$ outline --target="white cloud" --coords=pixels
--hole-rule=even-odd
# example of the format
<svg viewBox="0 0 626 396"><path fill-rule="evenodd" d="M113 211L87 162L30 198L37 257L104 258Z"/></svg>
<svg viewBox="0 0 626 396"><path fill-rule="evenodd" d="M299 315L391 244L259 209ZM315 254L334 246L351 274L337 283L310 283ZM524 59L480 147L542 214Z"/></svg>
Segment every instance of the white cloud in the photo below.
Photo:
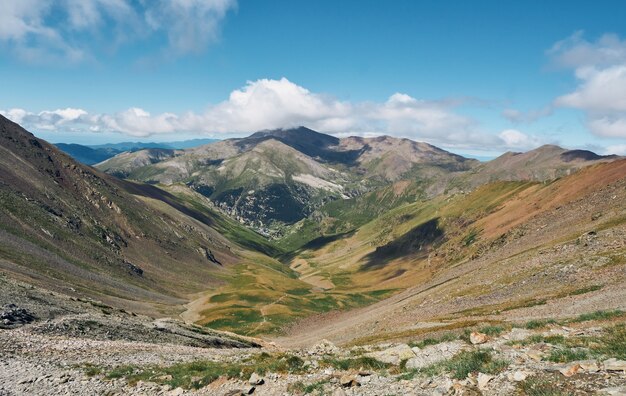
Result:
<svg viewBox="0 0 626 396"><path fill-rule="evenodd" d="M622 40L616 35L604 35L597 42L593 43L584 40L580 32L573 36L556 44L549 52L556 64L566 67L574 68L578 84L574 91L559 97L554 102L555 106L574 108L584 111L587 119L587 126L592 133L604 137L618 137L626 138L626 40Z"/></svg>
<svg viewBox="0 0 626 396"><path fill-rule="evenodd" d="M402 93L395 93L383 102L351 102L339 100L331 96L315 93L286 79L277 80L265 79L249 82L242 88L232 91L227 100L214 105L199 113L190 112L179 114L170 113L152 114L142 108L133 108L113 114L89 114L85 110L68 108L34 113L19 108L0 112L9 118L33 130L99 132L117 132L136 137L167 133L188 133L229 136L246 134L260 130L293 127L303 125L324 132L340 135L361 135L368 136L385 134L412 138L451 148L494 149L526 149L539 141L513 129L496 135L482 131L474 119L458 114L455 108L461 103L456 101L433 101L417 99Z"/></svg>
<svg viewBox="0 0 626 396"><path fill-rule="evenodd" d="M531 136L524 133L518 130L512 129L507 129L500 132L499 136L502 140L506 147L513 149L531 149L539 146L545 143L543 140L535 136Z"/></svg>
<svg viewBox="0 0 626 396"><path fill-rule="evenodd" d="M157 31L166 31L170 49L181 54L201 52L210 44L218 39L220 23L228 11L236 7L236 2L232 0L155 0L149 2L150 6L146 11L145 18L151 28Z"/></svg>
<svg viewBox="0 0 626 396"><path fill-rule="evenodd" d="M591 66L602 67L625 63L626 61L626 40L621 40L616 34L606 34L602 36L594 43L585 40L582 31L578 31L571 36L553 45L547 52L556 66L568 68L578 68Z"/></svg>
<svg viewBox="0 0 626 396"><path fill-rule="evenodd" d="M201 52L218 39L221 23L228 11L237 7L236 0L153 0L147 1L115 0L60 0L52 2L45 0L3 0L0 16L0 43L23 61L34 62L78 62L93 58L101 48L111 49L124 43L164 37L162 49L168 56Z"/></svg>
<svg viewBox="0 0 626 396"><path fill-rule="evenodd" d="M616 145L612 145L608 146L605 150L605 154L614 154L619 155L626 156L626 144L618 144Z"/></svg>

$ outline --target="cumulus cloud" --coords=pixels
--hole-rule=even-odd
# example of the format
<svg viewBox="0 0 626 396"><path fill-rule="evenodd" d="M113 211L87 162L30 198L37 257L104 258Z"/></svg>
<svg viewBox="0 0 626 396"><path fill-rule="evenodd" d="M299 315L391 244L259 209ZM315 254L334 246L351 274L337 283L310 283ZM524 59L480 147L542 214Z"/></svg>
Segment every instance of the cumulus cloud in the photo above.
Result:
<svg viewBox="0 0 626 396"><path fill-rule="evenodd" d="M626 40L622 40L616 35L604 35L595 43L589 42L584 39L580 32L573 36L556 44L549 52L556 64L574 69L578 85L574 91L559 97L554 102L556 106L580 109L585 112L587 119L587 125L591 132L601 137L619 137L626 138Z"/></svg>
<svg viewBox="0 0 626 396"><path fill-rule="evenodd" d="M605 34L599 38L596 42L589 42L584 37L584 32L578 31L571 36L554 44L547 52L555 66L567 68L594 67L603 67L618 64L626 63L626 40L622 40L615 34Z"/></svg>
<svg viewBox="0 0 626 396"><path fill-rule="evenodd" d="M528 149L537 147L545 143L542 139L536 136L528 135L518 130L512 129L507 129L500 132L499 136L502 140L506 147L516 149Z"/></svg>
<svg viewBox="0 0 626 396"><path fill-rule="evenodd" d="M45 0L3 0L0 16L0 43L20 59L30 62L80 62L95 57L99 48L110 48L126 43L150 39L154 41L164 37L161 50L168 55L182 55L201 52L218 39L222 21L228 12L237 6L236 0L157 0L151 1L111 0L60 0L52 2Z"/></svg>
<svg viewBox="0 0 626 396"><path fill-rule="evenodd" d="M84 110L71 108L34 113L21 109L9 109L0 113L28 128L50 131L115 132L137 137L143 137L164 133L190 133L227 136L240 135L266 129L286 128L304 125L319 131L341 135L362 135L366 136L386 134L422 140L452 148L493 149L526 149L539 141L518 131L505 131L497 135L484 132L474 119L456 113L457 101L441 101L421 100L402 93L395 93L384 102L355 102L343 101L328 95L315 93L284 78L279 80L263 79L249 82L244 86L231 92L228 99L207 108L203 112L171 113L152 114L142 108L131 108L117 113L105 114L91 114Z"/></svg>
<svg viewBox="0 0 626 396"><path fill-rule="evenodd" d="M626 144L619 144L615 145L612 145L608 146L605 150L605 154L613 154L626 156Z"/></svg>

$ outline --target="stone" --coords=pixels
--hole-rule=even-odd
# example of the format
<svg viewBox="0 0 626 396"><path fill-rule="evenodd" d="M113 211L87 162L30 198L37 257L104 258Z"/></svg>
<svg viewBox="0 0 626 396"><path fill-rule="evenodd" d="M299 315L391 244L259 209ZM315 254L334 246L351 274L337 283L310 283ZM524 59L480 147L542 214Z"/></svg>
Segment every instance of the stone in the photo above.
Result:
<svg viewBox="0 0 626 396"><path fill-rule="evenodd" d="M414 358L409 359L406 364L406 369L420 369L450 358L462 350L467 345L461 341L453 341L436 345L427 346L419 351Z"/></svg>
<svg viewBox="0 0 626 396"><path fill-rule="evenodd" d="M248 381L250 385L261 385L265 383L264 379L255 372L250 376L249 381Z"/></svg>
<svg viewBox="0 0 626 396"><path fill-rule="evenodd" d="M366 356L373 358L387 364L399 365L403 360L408 360L416 356L413 350L406 344L400 344L393 347L380 351L367 353Z"/></svg>
<svg viewBox="0 0 626 396"><path fill-rule="evenodd" d="M531 359L538 362L539 361L541 361L544 355L545 354L541 351L536 349L532 349L526 352L526 356Z"/></svg>
<svg viewBox="0 0 626 396"><path fill-rule="evenodd" d="M333 391L332 396L346 396L346 392L341 388L337 388Z"/></svg>
<svg viewBox="0 0 626 396"><path fill-rule="evenodd" d="M621 371L626 372L626 361L613 358L603 361L603 366L604 370L609 371Z"/></svg>
<svg viewBox="0 0 626 396"><path fill-rule="evenodd" d="M242 391L242 395L250 395L254 393L256 389L255 385L247 388Z"/></svg>
<svg viewBox="0 0 626 396"><path fill-rule="evenodd" d="M589 360L585 361L582 361L578 362L582 370L587 371L585 372L595 373L601 370L601 368L597 361Z"/></svg>
<svg viewBox="0 0 626 396"><path fill-rule="evenodd" d="M360 386L360 384L354 376L349 375L345 375L340 378L340 382L341 386L346 387L355 387Z"/></svg>
<svg viewBox="0 0 626 396"><path fill-rule="evenodd" d="M180 396L184 394L184 389L180 387L178 387L173 390L169 392L168 391L168 396Z"/></svg>
<svg viewBox="0 0 626 396"><path fill-rule="evenodd" d="M626 386L617 386L619 387L615 387L605 388L598 391L598 395L615 396L626 396Z"/></svg>
<svg viewBox="0 0 626 396"><path fill-rule="evenodd" d="M361 375L357 376L357 381L361 384L366 384L370 382L371 380L371 376L359 376Z"/></svg>
<svg viewBox="0 0 626 396"><path fill-rule="evenodd" d="M513 381L518 382L524 381L529 375L529 373L524 371L516 371L510 375L510 379Z"/></svg>
<svg viewBox="0 0 626 396"><path fill-rule="evenodd" d="M477 380L477 385L479 389L480 390L484 390L487 386L487 385L494 377L494 376L482 373L478 373Z"/></svg>
<svg viewBox="0 0 626 396"><path fill-rule="evenodd" d="M486 343L489 339L487 335L479 332L472 332L470 335L470 342L474 345Z"/></svg>
<svg viewBox="0 0 626 396"><path fill-rule="evenodd" d="M309 354L314 355L330 355L335 354L340 350L333 343L325 339L324 339L314 346L309 350Z"/></svg>
<svg viewBox="0 0 626 396"><path fill-rule="evenodd" d="M560 373L566 377L570 377L576 374L581 368L580 364L576 363L575 363L564 366L560 369L559 370Z"/></svg>

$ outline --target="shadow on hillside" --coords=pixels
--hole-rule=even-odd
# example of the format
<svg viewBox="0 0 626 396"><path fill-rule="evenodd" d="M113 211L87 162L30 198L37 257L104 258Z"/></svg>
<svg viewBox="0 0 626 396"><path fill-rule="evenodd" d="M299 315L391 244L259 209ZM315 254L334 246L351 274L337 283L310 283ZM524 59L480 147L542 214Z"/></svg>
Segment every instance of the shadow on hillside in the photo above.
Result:
<svg viewBox="0 0 626 396"><path fill-rule="evenodd" d="M355 234L355 230L346 232L332 235L322 236L316 238L308 242L302 246L301 250L314 249L319 249L323 247L328 244L344 238L350 237Z"/></svg>
<svg viewBox="0 0 626 396"><path fill-rule="evenodd" d="M215 226L215 221L206 215L188 207L180 203L178 198L171 194L155 186L141 183L136 183L124 180L118 180L119 183L125 191L131 194L150 198L164 202L177 210L209 226Z"/></svg>
<svg viewBox="0 0 626 396"><path fill-rule="evenodd" d="M355 230L349 231L337 234L321 236L314 239L301 246L301 247L295 250L287 252L283 254L279 257L279 261L285 263L289 263L296 257L303 252L307 250L314 250L322 248L330 243L334 242L341 239L351 237L357 231Z"/></svg>
<svg viewBox="0 0 626 396"><path fill-rule="evenodd" d="M367 271L382 268L389 262L395 259L411 255L415 258L426 257L432 245L442 240L444 236L444 232L439 226L439 218L435 218L419 225L409 231L400 237L382 246L377 247L376 250L364 257L365 263L360 267L360 271Z"/></svg>

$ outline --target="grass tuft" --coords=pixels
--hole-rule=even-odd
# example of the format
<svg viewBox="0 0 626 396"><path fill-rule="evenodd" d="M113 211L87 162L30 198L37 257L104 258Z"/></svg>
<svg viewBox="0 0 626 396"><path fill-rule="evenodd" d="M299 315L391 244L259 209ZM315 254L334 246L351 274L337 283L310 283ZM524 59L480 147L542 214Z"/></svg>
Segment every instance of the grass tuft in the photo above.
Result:
<svg viewBox="0 0 626 396"><path fill-rule="evenodd" d="M361 369L378 370L388 369L391 365L370 357L361 356L361 357L350 359L338 359L332 358L324 359L321 363L322 365L327 366L333 367L337 369L345 371L353 369L357 370Z"/></svg>
<svg viewBox="0 0 626 396"><path fill-rule="evenodd" d="M551 352L547 359L552 362L561 363L565 363L578 360L584 360L589 357L589 353L587 350L575 348L561 348L551 351Z"/></svg>
<svg viewBox="0 0 626 396"><path fill-rule="evenodd" d="M541 320L532 320L527 322L524 327L530 330L543 328L551 324L557 324L557 321L553 319L545 319Z"/></svg>
<svg viewBox="0 0 626 396"><path fill-rule="evenodd" d="M625 312L618 310L600 310L594 312L580 315L571 321L575 323L590 321L595 321L608 320L624 316Z"/></svg>
<svg viewBox="0 0 626 396"><path fill-rule="evenodd" d="M471 373L479 372L491 374L496 374L504 370L510 363L501 359L495 359L490 351L486 350L474 350L472 351L463 351L448 360L427 367L421 370L421 373L432 376L440 374L444 371L450 372L453 378L458 379L464 379Z"/></svg>
<svg viewBox="0 0 626 396"><path fill-rule="evenodd" d="M544 379L529 378L519 384L519 389L523 395L532 396L567 396L568 394L562 391L552 382Z"/></svg>
<svg viewBox="0 0 626 396"><path fill-rule="evenodd" d="M430 337L417 341L412 341L408 343L409 346L414 347L423 348L427 346L440 344L440 343L453 341L459 338L456 334L452 333L446 333L438 337Z"/></svg>

